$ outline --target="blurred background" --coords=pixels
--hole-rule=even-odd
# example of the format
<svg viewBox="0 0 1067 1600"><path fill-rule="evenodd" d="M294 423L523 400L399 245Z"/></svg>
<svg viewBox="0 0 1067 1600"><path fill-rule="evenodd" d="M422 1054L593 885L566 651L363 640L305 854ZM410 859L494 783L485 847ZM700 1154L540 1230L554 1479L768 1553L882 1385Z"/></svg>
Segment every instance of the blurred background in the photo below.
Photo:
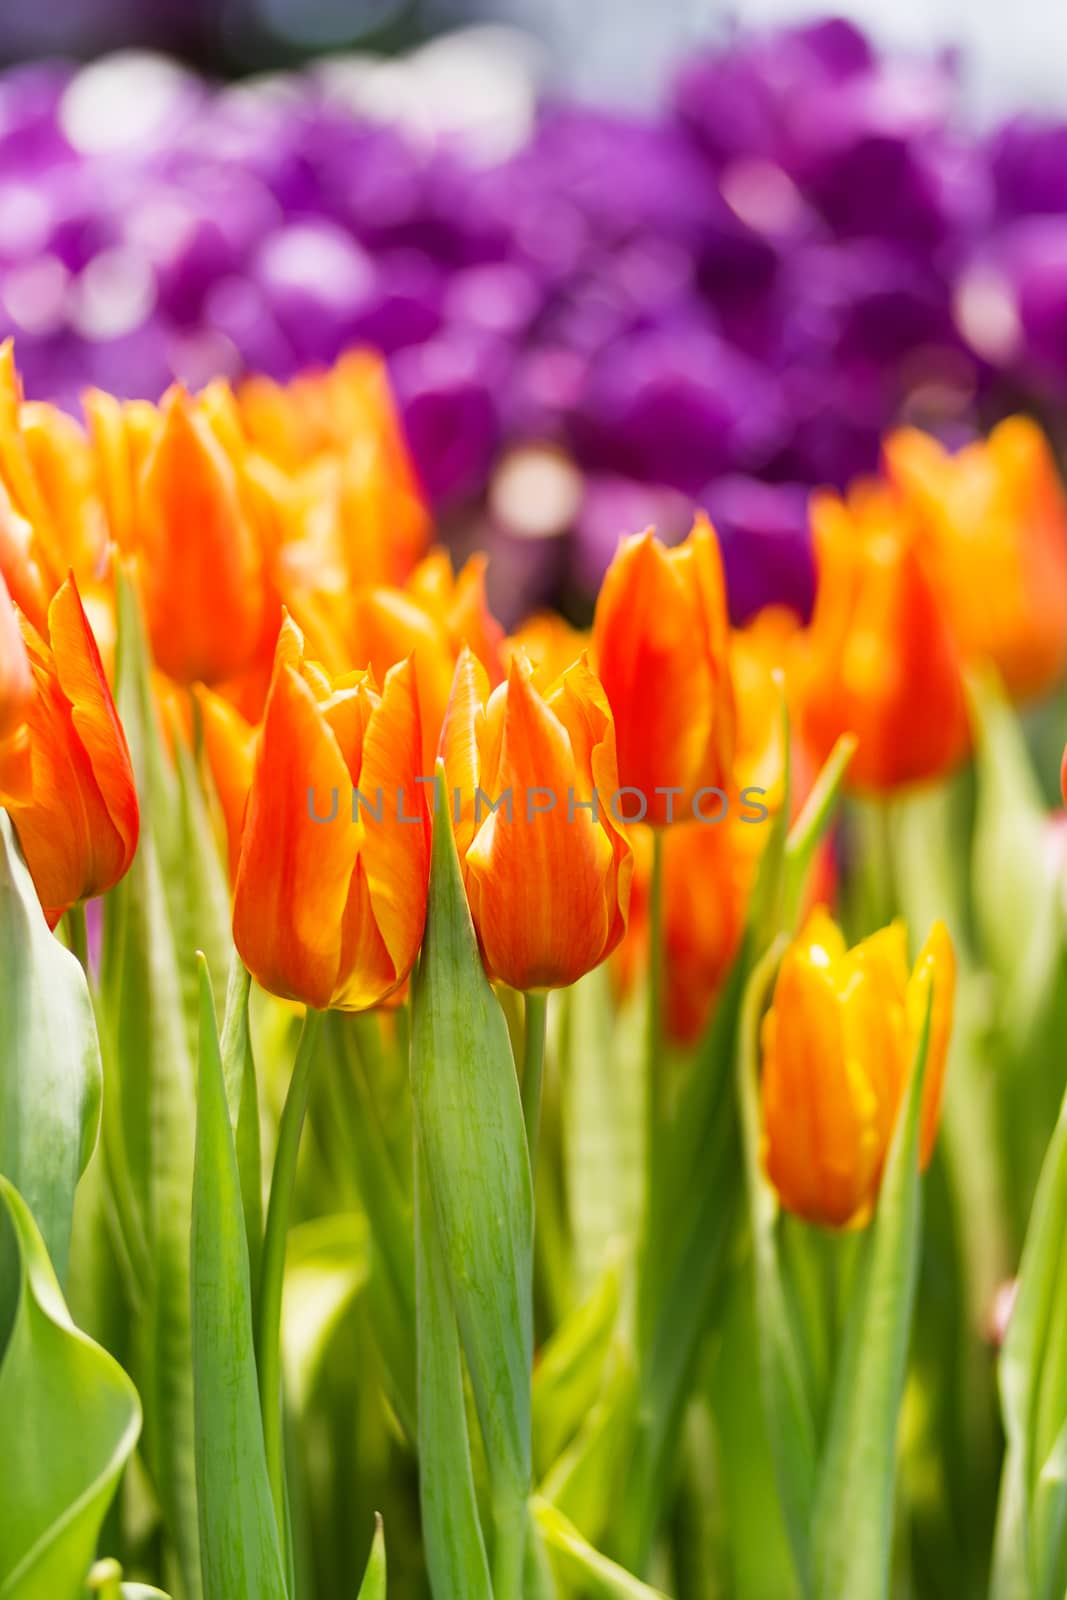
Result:
<svg viewBox="0 0 1067 1600"><path fill-rule="evenodd" d="M875 470L885 429L910 420L956 443L1018 407L1037 413L1059 446L1067 434L1067 98L1059 68L1067 11L1048 0L845 3L829 21L791 0L631 2L605 0L38 0L0 13L0 332L13 334L27 392L77 410L86 385L155 398L175 379L192 386L257 370L282 381L358 342L386 356L413 454L442 528L457 550L492 549L491 595L505 622L551 598L579 618L619 533L654 521L667 538L683 533L695 502L710 510L723 542L735 618L777 598L805 613L812 594L806 506L811 487Z"/></svg>

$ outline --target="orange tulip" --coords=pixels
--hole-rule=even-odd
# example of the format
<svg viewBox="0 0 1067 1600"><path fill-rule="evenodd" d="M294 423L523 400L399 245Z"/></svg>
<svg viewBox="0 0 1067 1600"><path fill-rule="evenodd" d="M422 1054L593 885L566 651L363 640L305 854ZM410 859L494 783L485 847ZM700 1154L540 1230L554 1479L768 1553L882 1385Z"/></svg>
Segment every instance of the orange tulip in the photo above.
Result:
<svg viewBox="0 0 1067 1600"><path fill-rule="evenodd" d="M532 990L568 986L601 962L615 948L625 931L632 873L632 847L611 809L619 789L612 719L603 691L584 660L574 665L543 695L535 689L529 664L513 658L506 681L491 693L486 672L469 649L459 659L441 743L448 781L448 801L473 919L490 974L517 989Z"/></svg>
<svg viewBox="0 0 1067 1600"><path fill-rule="evenodd" d="M98 650L73 579L67 579L54 596L48 609L48 644L24 618L21 628L36 690L26 712L30 757L29 792L0 795L8 808L48 920L53 927L68 906L106 891L124 875L133 859L139 831L139 809L128 749L103 670Z"/></svg>
<svg viewBox="0 0 1067 1600"><path fill-rule="evenodd" d="M303 374L284 386L261 377L247 379L236 394L242 422L253 447L292 479L302 480L311 516L331 522L351 583L403 584L428 543L430 523L396 411L384 362L370 351L352 351L325 372Z"/></svg>
<svg viewBox="0 0 1067 1600"><path fill-rule="evenodd" d="M502 650L505 665L515 654L524 653L534 670L534 681L538 688L546 689L591 647L589 634L575 628L557 613L547 611L534 614L519 625L503 643Z"/></svg>
<svg viewBox="0 0 1067 1600"><path fill-rule="evenodd" d="M265 573L259 498L245 471L243 439L216 390L193 399L177 386L168 392L158 410L139 401L124 406L94 393L85 399L96 450L102 497L116 542L136 555L151 648L158 667L178 682L218 684L247 672L263 649L265 628L277 626Z"/></svg>
<svg viewBox="0 0 1067 1600"><path fill-rule="evenodd" d="M39 632L47 632L48 602L68 574L73 573L88 607L94 589L101 591L109 572L105 518L96 488L93 453L78 422L52 405L24 402L10 339L0 346L0 571L16 604ZM111 609L110 597L98 592L93 610L103 617L103 601Z"/></svg>
<svg viewBox="0 0 1067 1600"><path fill-rule="evenodd" d="M740 944L748 903L773 816L782 806L784 766L782 699L790 700L791 659L798 639L799 622L792 613L780 608L765 608L743 628L731 632L729 656L736 706L736 748L733 788L727 792L727 805L707 806L706 817L722 811L719 822L687 821L667 830L663 837L664 969L664 1020L668 1036L682 1045L692 1045L703 1032ZM629 928L614 971L623 994L628 991L647 961L649 884L651 864L650 834L634 829L635 868ZM792 807L795 815L806 798L814 777L814 767L794 724L792 742ZM829 894L831 854L823 847L816 862L821 897Z"/></svg>
<svg viewBox="0 0 1067 1600"><path fill-rule="evenodd" d="M495 685L501 679L500 654L502 631L488 611L484 586L485 558L474 557L454 577L448 552L437 550L426 557L403 588L374 585L357 589L350 598L351 621L345 646L351 659L370 667L380 682L390 667L410 655L415 673L423 735L423 774L432 773L457 661L465 645L471 649Z"/></svg>
<svg viewBox="0 0 1067 1600"><path fill-rule="evenodd" d="M1067 670L1067 503L1047 441L1034 421L1016 416L999 424L988 437L952 455L931 437L913 429L900 430L885 441L884 454L889 478L911 509L921 531L924 558L945 601L951 623L965 657L992 660L1012 694L1023 699L1044 692L1061 680Z"/></svg>
<svg viewBox="0 0 1067 1600"><path fill-rule="evenodd" d="M722 569L716 537L706 518L699 517L683 546L668 550L649 531L623 541L603 581L596 608L593 633L596 666L614 716L621 782L640 791L648 803L647 820L657 825L689 816L693 796L704 789L726 785L734 753L734 702L728 662L728 625Z"/></svg>
<svg viewBox="0 0 1067 1600"><path fill-rule="evenodd" d="M850 949L826 911L818 907L785 954L762 1032L763 1162L785 1208L809 1222L835 1227L865 1223L872 1212L925 1016L929 986L933 984L933 1006L921 1110L920 1165L926 1168L935 1143L954 1001L955 957L946 926L935 923L909 975L905 927L898 921Z"/></svg>
<svg viewBox="0 0 1067 1600"><path fill-rule="evenodd" d="M356 672L333 680L304 657L303 637L288 619L280 635L247 805L235 886L233 938L245 964L266 990L319 1009L360 1010L378 1004L406 978L418 952L424 925L429 857L429 828L424 789L419 787L421 741L413 672L409 662L390 670L379 693L369 672Z"/></svg>
<svg viewBox="0 0 1067 1600"><path fill-rule="evenodd" d="M848 773L857 788L881 793L946 774L967 755L970 739L960 652L941 596L926 565L917 530L900 499L880 485L859 484L845 501L828 492L813 497L812 518L818 579L815 607L798 676L802 731L820 763L843 732L853 731L859 742Z"/></svg>

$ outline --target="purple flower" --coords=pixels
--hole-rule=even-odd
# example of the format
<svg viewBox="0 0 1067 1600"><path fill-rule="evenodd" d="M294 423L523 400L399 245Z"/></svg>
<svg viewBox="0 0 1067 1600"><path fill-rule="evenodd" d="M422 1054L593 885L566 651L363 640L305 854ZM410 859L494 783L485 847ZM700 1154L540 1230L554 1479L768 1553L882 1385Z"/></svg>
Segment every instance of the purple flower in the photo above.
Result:
<svg viewBox="0 0 1067 1600"><path fill-rule="evenodd" d="M814 598L814 574L808 520L809 486L791 483L767 484L748 477L730 476L710 484L701 498L717 531L722 550L731 618L736 625L744 622L764 606L773 602L790 606L804 621L809 617Z"/></svg>

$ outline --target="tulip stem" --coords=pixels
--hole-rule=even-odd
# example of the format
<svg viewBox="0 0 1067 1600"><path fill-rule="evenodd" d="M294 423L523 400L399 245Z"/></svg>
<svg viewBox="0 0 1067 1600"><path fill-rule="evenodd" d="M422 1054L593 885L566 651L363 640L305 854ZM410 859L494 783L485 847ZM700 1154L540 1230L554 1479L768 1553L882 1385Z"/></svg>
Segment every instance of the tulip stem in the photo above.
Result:
<svg viewBox="0 0 1067 1600"><path fill-rule="evenodd" d="M69 907L66 913L66 930L68 946L88 976L89 969L88 937L86 915L84 904L79 903Z"/></svg>
<svg viewBox="0 0 1067 1600"><path fill-rule="evenodd" d="M308 1100L312 1062L320 1032L323 1013L307 1009L291 1077L281 1115L272 1174L260 1269L260 1280L255 1335L258 1378L266 1462L282 1551L286 1551L288 1535L283 1448L280 1324L288 1227L300 1141Z"/></svg>
<svg viewBox="0 0 1067 1600"><path fill-rule="evenodd" d="M646 1122L646 1169L648 1186L647 1207L651 1214L657 1169L658 1151L663 1114L663 1078L661 1056L663 1036L664 952L663 831L657 828L653 830L653 849L649 895L649 928L648 995L645 1068Z"/></svg>
<svg viewBox="0 0 1067 1600"><path fill-rule="evenodd" d="M525 993L525 1021L523 1055L522 1101L532 1180L536 1175L547 1017L547 993L540 991L530 991Z"/></svg>

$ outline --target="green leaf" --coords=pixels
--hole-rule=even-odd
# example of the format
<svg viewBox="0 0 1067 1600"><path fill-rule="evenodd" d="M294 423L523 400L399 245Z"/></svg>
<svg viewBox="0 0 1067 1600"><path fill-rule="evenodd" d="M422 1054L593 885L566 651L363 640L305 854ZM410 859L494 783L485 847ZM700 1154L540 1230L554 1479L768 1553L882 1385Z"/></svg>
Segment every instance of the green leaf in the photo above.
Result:
<svg viewBox="0 0 1067 1600"><path fill-rule="evenodd" d="M606 1265L592 1294L559 1326L541 1349L533 1380L533 1434L537 1471L542 1477L578 1430L604 1386L605 1368L620 1314L622 1266L617 1256Z"/></svg>
<svg viewBox="0 0 1067 1600"><path fill-rule="evenodd" d="M417 1313L418 1450L420 1502L428 1570L435 1600L446 1600L462 1595L465 1600L494 1600L475 1491L465 1405L461 1348L448 1277L421 1154L416 1146L415 1161L416 1193L415 1216Z"/></svg>
<svg viewBox="0 0 1067 1600"><path fill-rule="evenodd" d="M784 906L783 927L792 930L803 903L807 882L816 853L832 820L844 778L858 742L853 734L847 733L839 737L819 773L798 817L789 830L785 846L784 873Z"/></svg>
<svg viewBox="0 0 1067 1600"><path fill-rule="evenodd" d="M583 1600L666 1600L661 1592L642 1582L592 1547L557 1509L544 1499L535 1496L533 1503L533 1513L538 1528L555 1559L557 1569Z"/></svg>
<svg viewBox="0 0 1067 1600"><path fill-rule="evenodd" d="M634 1368L619 1346L605 1386L589 1410L576 1437L552 1465L541 1486L542 1494L594 1544L601 1543L616 1517L633 1434L636 1391Z"/></svg>
<svg viewBox="0 0 1067 1600"><path fill-rule="evenodd" d="M376 1518L376 1529L369 1557L357 1600L386 1600L387 1588L387 1576L386 1551L382 1519L379 1514Z"/></svg>
<svg viewBox="0 0 1067 1600"><path fill-rule="evenodd" d="M828 1433L822 1451L812 1533L812 1590L815 1600L852 1600L856 1596L888 1596L890 1579L897 1435L919 1265L921 1222L921 1189L918 1162L919 1125L930 1027L931 993L907 1089L896 1123L877 1206L851 1295L848 1319L835 1376Z"/></svg>
<svg viewBox="0 0 1067 1600"><path fill-rule="evenodd" d="M1002 1479L995 1548L993 1600L1028 1600L1054 1593L1052 1580L1062 1574L1067 1552L1067 1528L1050 1513L1063 1494L1062 1463L1063 1431L1067 1421L1067 1302L1062 1291L1067 1265L1067 1102L1066 1098L1042 1168L1023 1252L1016 1297L1000 1357L999 1380L1007 1447Z"/></svg>
<svg viewBox="0 0 1067 1600"><path fill-rule="evenodd" d="M134 1385L110 1355L75 1328L70 1319L43 1240L24 1200L7 1180L0 1177L0 1232L17 1257L18 1299L0 1365L0 1410L4 1431L4 1453L0 1494L0 1597L4 1600L79 1600L95 1550L100 1527L140 1428L140 1410Z"/></svg>
<svg viewBox="0 0 1067 1600"><path fill-rule="evenodd" d="M130 871L106 898L100 1016L108 1084L104 1107L104 1134L108 1166L127 1252L137 1275L136 1375L144 1406L145 1455L179 1559L187 1600L200 1600L193 1408L189 1270L195 1100L190 1039L183 1011L183 986L160 861L174 861L174 781L160 749L142 627L128 582L121 578L117 587L118 632L115 699L130 742L142 804L142 835Z"/></svg>
<svg viewBox="0 0 1067 1600"><path fill-rule="evenodd" d="M191 1234L192 1345L201 1562L204 1600L232 1600L235 1595L255 1595L258 1600L286 1600L287 1592L266 1464L256 1376L248 1257L239 1173L227 1105L213 1000L206 968L201 958L201 1011L199 1084Z"/></svg>
<svg viewBox="0 0 1067 1600"><path fill-rule="evenodd" d="M287 1244L282 1327L286 1388L295 1415L301 1416L325 1361L331 1342L356 1298L365 1291L368 1282L371 1245L365 1218L353 1211L313 1219L290 1230Z"/></svg>
<svg viewBox="0 0 1067 1600"><path fill-rule="evenodd" d="M411 1439L415 1437L415 1272L412 1225L413 1203L394 1165L377 1091L383 1073L370 1070L360 1045L368 1042L367 1027L376 1028L379 1019L331 1013L324 1024L324 1088L330 1097L334 1124L342 1143L347 1169L370 1226L369 1244L371 1275L368 1296L372 1326L389 1377L391 1399Z"/></svg>
<svg viewBox="0 0 1067 1600"><path fill-rule="evenodd" d="M496 1600L510 1600L520 1589L531 1464L532 1268L533 1236L532 1187L521 1104L507 1025L484 971L462 885L457 855L439 778L425 940L413 987L412 1084L417 1144L472 1386L491 1476L494 1526L493 1569Z"/></svg>
<svg viewBox="0 0 1067 1600"><path fill-rule="evenodd" d="M620 1241L636 1241L641 1224L644 1160L642 1029L617 1018L619 1009L606 963L563 992L562 1108L561 1121L568 1212L572 1234L579 1295L587 1294L596 1282L609 1249Z"/></svg>
<svg viewBox="0 0 1067 1600"><path fill-rule="evenodd" d="M176 945L182 964L183 989L191 1046L195 1049L199 1001L199 980L193 953L203 950L213 982L216 1005L221 1006L225 997L221 986L234 958L231 925L230 894L220 846L211 823L193 755L185 740L184 731L176 728L174 739L181 862L167 864L166 884Z"/></svg>
<svg viewBox="0 0 1067 1600"><path fill-rule="evenodd" d="M1035 991L1041 988L1041 972L1026 973L1030 961L1043 968L1054 956L1058 945L1047 941L1047 925L1052 906L1060 901L1059 885L1050 869L1045 831L1046 809L1018 718L995 678L976 679L970 686L976 731L977 812L975 822L973 894L984 951L992 967L1012 982L1024 976Z"/></svg>
<svg viewBox="0 0 1067 1600"><path fill-rule="evenodd" d="M237 954L232 953L221 1039L221 1055L228 1110L234 1134L254 1302L258 1278L258 1269L263 1233L263 1196L258 1089L249 1022L250 975Z"/></svg>
<svg viewBox="0 0 1067 1600"><path fill-rule="evenodd" d="M49 931L7 813L0 810L0 966L4 1007L0 1038L0 1171L21 1191L37 1222L60 1280L65 1281L76 1183L88 1161L96 1135L100 1110L101 1068L96 1028L86 979L79 963Z"/></svg>

